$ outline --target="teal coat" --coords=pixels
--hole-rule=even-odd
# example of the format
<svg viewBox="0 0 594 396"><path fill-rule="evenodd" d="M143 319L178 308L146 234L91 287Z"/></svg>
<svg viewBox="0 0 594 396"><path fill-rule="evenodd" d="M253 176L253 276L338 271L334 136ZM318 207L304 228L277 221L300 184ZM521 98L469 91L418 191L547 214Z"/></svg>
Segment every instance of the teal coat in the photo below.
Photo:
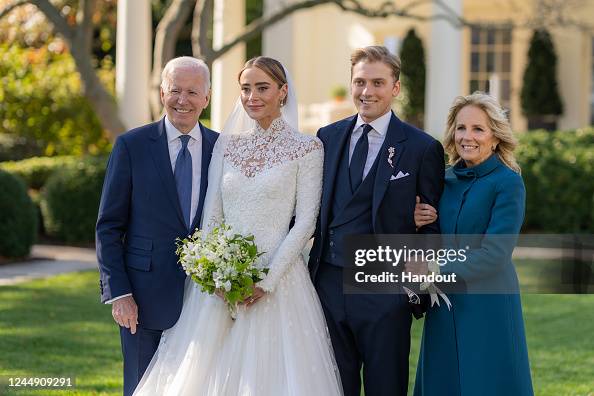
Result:
<svg viewBox="0 0 594 396"><path fill-rule="evenodd" d="M467 283L469 294L449 294L452 306L450 312L444 304L430 308L426 316L415 386L414 396L470 396L533 395L521 305L520 294L476 294L478 290L486 290L490 287L512 289L517 289L518 283L511 256L515 242L515 237L519 232L524 218L525 190L521 176L503 164L495 154L482 163L467 169L462 161L446 171L445 188L439 206L439 218L442 233L450 248L461 234L485 235L496 234L513 235L510 243L496 243L487 238L479 241L472 248L465 263L453 263L442 268L442 273L454 272Z"/></svg>

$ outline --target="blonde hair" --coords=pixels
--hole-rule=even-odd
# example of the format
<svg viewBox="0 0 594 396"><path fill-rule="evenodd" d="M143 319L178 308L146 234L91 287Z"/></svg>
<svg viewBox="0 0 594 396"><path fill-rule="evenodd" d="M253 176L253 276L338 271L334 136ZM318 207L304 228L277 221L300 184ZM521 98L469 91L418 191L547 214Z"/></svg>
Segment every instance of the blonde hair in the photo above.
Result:
<svg viewBox="0 0 594 396"><path fill-rule="evenodd" d="M278 84L279 88L286 84L287 84L287 78L284 69L283 65L277 60L269 57L262 56L258 56L250 59L245 63L243 68L239 72L237 77L238 81L239 81L243 72L247 69L253 67L257 67L268 75L274 81Z"/></svg>
<svg viewBox="0 0 594 396"><path fill-rule="evenodd" d="M495 98L485 93L477 91L470 95L456 97L449 111L447 119L447 127L444 139L444 148L449 157L449 165L455 165L461 158L456 150L455 141L456 117L460 110L467 106L474 106L484 111L488 119L488 127L492 130L493 136L499 140L494 152L505 165L517 173L521 173L520 167L513 153L518 143L512 131L506 112Z"/></svg>
<svg viewBox="0 0 594 396"><path fill-rule="evenodd" d="M382 62L392 69L392 73L396 83L399 79L401 67L401 62L398 56L390 53L386 47L382 46L369 46L356 49L351 55L351 80L352 78L352 72L355 65L362 61L373 62Z"/></svg>

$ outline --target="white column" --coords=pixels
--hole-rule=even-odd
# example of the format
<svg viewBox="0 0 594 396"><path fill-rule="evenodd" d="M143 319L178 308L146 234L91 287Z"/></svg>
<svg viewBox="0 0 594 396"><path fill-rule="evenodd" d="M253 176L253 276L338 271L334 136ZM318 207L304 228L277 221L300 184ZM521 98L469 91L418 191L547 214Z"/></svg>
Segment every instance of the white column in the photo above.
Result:
<svg viewBox="0 0 594 396"><path fill-rule="evenodd" d="M431 22L430 31L431 29L428 59L428 77L426 95L425 130L432 135L440 138L444 135L447 115L452 102L455 97L461 94L462 80L462 29L455 26L450 22L440 19ZM448 7L459 16L462 12L462 0L448 0ZM447 11L440 8L438 4L432 3L433 14L442 14Z"/></svg>
<svg viewBox="0 0 594 396"><path fill-rule="evenodd" d="M118 0L117 9L116 82L116 94L121 118L127 128L134 128L145 124L151 121L149 102L149 90L151 55L151 9L150 2L146 1Z"/></svg>
<svg viewBox="0 0 594 396"><path fill-rule="evenodd" d="M227 117L231 111L240 92L237 80L237 74L245 62L245 44L239 44L214 62L212 68L211 120L211 127L216 131L220 131ZM220 47L241 32L245 25L245 2L241 0L215 0L214 11L213 45L215 49Z"/></svg>

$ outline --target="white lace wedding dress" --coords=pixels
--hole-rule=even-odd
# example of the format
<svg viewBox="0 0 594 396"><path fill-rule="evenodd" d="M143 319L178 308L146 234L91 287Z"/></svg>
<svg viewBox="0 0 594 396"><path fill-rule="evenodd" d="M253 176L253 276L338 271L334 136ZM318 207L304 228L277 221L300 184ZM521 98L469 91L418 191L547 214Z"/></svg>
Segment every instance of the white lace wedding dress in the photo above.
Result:
<svg viewBox="0 0 594 396"><path fill-rule="evenodd" d="M268 275L258 285L268 293L252 306L240 308L235 322L230 317L226 307L219 297L203 294L192 282L187 282L184 306L179 320L174 327L164 333L157 352L134 395L284 396L342 395L340 380L322 310L315 290L310 280L301 252L313 233L319 206L322 183L323 150L320 140L294 131L282 118L277 118L266 131L259 127L247 133L230 136L225 144L218 145L224 153L220 194L214 205L215 220L223 220L241 234L253 234L259 250L266 252L260 259L259 265L270 268ZM295 215L295 225L289 230L291 219Z"/></svg>

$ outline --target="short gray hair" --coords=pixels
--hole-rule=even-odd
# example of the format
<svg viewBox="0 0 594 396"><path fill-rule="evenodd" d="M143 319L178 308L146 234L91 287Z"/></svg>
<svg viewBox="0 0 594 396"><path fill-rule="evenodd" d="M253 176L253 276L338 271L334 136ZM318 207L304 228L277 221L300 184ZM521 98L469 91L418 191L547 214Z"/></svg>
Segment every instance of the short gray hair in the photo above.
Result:
<svg viewBox="0 0 594 396"><path fill-rule="evenodd" d="M202 73L205 78L205 91L210 90L210 72L208 67L204 61L200 59L189 56L184 56L180 57L174 58L167 62L161 74L161 88L166 92L169 88L169 77L176 69L183 68L193 69Z"/></svg>

